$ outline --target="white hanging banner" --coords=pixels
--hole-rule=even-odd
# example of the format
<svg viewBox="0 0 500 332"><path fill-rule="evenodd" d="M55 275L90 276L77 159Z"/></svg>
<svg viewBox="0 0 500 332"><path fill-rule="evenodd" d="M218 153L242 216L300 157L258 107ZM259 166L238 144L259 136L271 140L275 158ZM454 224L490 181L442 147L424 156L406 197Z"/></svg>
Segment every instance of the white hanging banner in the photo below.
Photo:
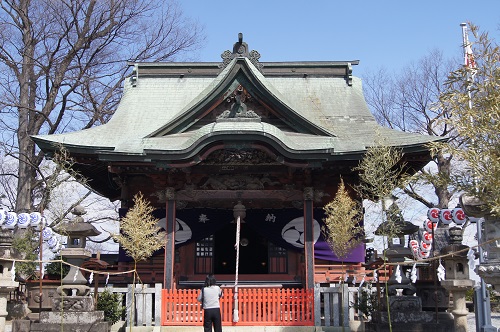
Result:
<svg viewBox="0 0 500 332"><path fill-rule="evenodd" d="M16 272L15 263L16 263L14 259L11 270L11 279L13 283L15 280L15 276Z"/></svg>
<svg viewBox="0 0 500 332"><path fill-rule="evenodd" d="M470 270L474 270L475 266L475 257L474 250L471 248L470 248L467 254L468 261Z"/></svg>
<svg viewBox="0 0 500 332"><path fill-rule="evenodd" d="M238 296L238 281L239 259L240 237L240 231L241 223L240 216L237 217L236 238L235 248L236 250L236 261L235 280L235 284L234 289L235 287L234 296L234 301L233 318L233 322L238 322L239 320Z"/></svg>
<svg viewBox="0 0 500 332"><path fill-rule="evenodd" d="M79 270L79 268L76 268L75 271L73 278L73 282L76 282Z"/></svg>
<svg viewBox="0 0 500 332"><path fill-rule="evenodd" d="M365 281L365 276L364 274L362 279L363 280L361 280L359 285L359 289L361 289Z"/></svg>
<svg viewBox="0 0 500 332"><path fill-rule="evenodd" d="M399 283L401 283L402 279L400 267L398 264L395 272L395 280Z"/></svg>
<svg viewBox="0 0 500 332"><path fill-rule="evenodd" d="M416 264L414 264L412 268L410 278L413 284L414 283L417 281L417 275Z"/></svg>
<svg viewBox="0 0 500 332"><path fill-rule="evenodd" d="M441 258L439 261L439 265L437 269L437 276L439 281L441 281L445 280L445 269L441 262Z"/></svg>

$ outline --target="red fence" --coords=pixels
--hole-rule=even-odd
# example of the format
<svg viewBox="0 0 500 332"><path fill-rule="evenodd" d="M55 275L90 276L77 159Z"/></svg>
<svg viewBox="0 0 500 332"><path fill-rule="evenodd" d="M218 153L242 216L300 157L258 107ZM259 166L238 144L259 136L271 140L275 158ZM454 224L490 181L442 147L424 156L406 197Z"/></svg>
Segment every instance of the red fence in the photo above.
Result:
<svg viewBox="0 0 500 332"><path fill-rule="evenodd" d="M221 300L221 310L223 325L255 326L259 325L300 326L314 326L313 312L314 294L313 290L295 289L261 288L239 288L238 293L239 322L233 324L234 289L223 289L224 294ZM197 300L199 290L190 290L186 289L176 290L162 290L162 326L171 325L188 326L203 325L203 316L201 305Z"/></svg>

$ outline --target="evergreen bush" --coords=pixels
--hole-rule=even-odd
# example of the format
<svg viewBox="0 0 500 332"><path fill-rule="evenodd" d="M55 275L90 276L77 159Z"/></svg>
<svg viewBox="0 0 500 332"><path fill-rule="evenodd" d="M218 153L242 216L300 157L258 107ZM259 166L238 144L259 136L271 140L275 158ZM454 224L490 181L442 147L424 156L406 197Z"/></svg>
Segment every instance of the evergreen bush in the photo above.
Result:
<svg viewBox="0 0 500 332"><path fill-rule="evenodd" d="M122 296L118 293L113 293L110 289L105 289L103 292L99 293L97 304L97 310L104 311L104 320L113 324L120 320L123 314L125 308L122 305Z"/></svg>

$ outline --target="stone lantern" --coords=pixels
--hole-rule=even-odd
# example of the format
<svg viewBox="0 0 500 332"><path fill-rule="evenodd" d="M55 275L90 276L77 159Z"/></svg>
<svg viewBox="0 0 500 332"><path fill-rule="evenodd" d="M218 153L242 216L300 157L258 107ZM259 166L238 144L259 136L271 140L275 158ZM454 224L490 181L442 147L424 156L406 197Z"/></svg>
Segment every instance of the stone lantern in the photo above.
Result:
<svg viewBox="0 0 500 332"><path fill-rule="evenodd" d="M16 290L20 283L14 281L13 277L13 273L12 269L13 263L11 259L13 258L13 253L11 252L12 236L9 230L0 230L0 332L4 331L6 316L8 315L7 310L7 303L10 291Z"/></svg>
<svg viewBox="0 0 500 332"><path fill-rule="evenodd" d="M61 250L61 256L66 258L71 265L70 270L66 276L62 281L62 286L59 287L57 292L61 295L63 291L68 295L72 295L68 290L76 290L77 294L82 296L89 294L90 288L86 285L87 281L78 267L82 264L84 260L90 258L92 255L90 251L85 248L86 244L86 238L101 234L94 226L89 223L84 222L83 215L87 212L80 206L76 206L72 212L76 216L73 221L60 225L56 230L59 234L63 234L67 235L67 247Z"/></svg>
<svg viewBox="0 0 500 332"><path fill-rule="evenodd" d="M382 223L375 231L375 235L382 236L393 236L394 238L388 240L389 243L385 255L391 263L404 262L406 257L412 257L411 249L404 246L404 236L413 234L418 231L419 227L410 222L404 220L401 211L396 203L392 203L386 212L388 220ZM398 241L395 243L395 238Z"/></svg>
<svg viewBox="0 0 500 332"><path fill-rule="evenodd" d="M488 242L482 249L487 251L487 259L483 261L481 260L476 272L483 278L485 282L492 285L495 290L500 290L500 241L495 239L500 238L500 218L492 214L485 210L485 204L478 199L470 196L462 195L460 198L460 203L467 216L471 217L484 218L484 236L479 234L481 237L481 242Z"/></svg>
<svg viewBox="0 0 500 332"><path fill-rule="evenodd" d="M500 241L496 240L500 237L500 217L491 214L484 203L476 197L468 196L464 194L460 196L459 201L467 217L484 218L484 223L479 219L477 222L477 235L478 243L488 243L478 247L479 255L479 264L476 268L476 272L481 278L481 286L475 290L476 312L476 326L482 331L497 331L496 327L491 325L491 314L489 294L486 290L485 282L491 284L495 290L500 290ZM487 260L483 255L483 250L487 251ZM484 225L484 232L481 230Z"/></svg>
<svg viewBox="0 0 500 332"><path fill-rule="evenodd" d="M86 237L96 236L100 234L90 223L84 222L82 215L86 213L82 206L78 206L71 212L76 216L74 220L61 225L54 231L67 236L68 240L67 247L61 250L60 254L71 264L70 270L65 278L61 281L62 285L57 288L57 295L52 298L52 312L40 312L40 323L31 323L31 331L36 331L53 330L54 326L60 326L61 322L64 322L64 329L70 331L108 332L108 324L104 320L104 311L94 311L94 306L93 297L88 296L90 289L85 278L78 267L82 264L84 260L91 257L91 252L85 248L86 242Z"/></svg>
<svg viewBox="0 0 500 332"><path fill-rule="evenodd" d="M443 258L446 271L446 280L441 280L441 286L448 290L453 295L453 308L451 312L454 318L455 331L460 332L467 332L467 316L468 312L466 305L465 295L466 291L474 286L474 281L469 279L469 270L467 253L468 246L461 244L462 240L462 229L458 227L449 228L450 240L450 244L441 249L440 254L446 256Z"/></svg>

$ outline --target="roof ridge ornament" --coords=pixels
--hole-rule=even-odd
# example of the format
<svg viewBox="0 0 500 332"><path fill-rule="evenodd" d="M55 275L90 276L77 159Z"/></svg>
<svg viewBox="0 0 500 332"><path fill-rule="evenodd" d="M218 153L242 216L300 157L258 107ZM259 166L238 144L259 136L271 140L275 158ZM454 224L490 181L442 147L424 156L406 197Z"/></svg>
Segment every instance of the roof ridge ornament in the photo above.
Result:
<svg viewBox="0 0 500 332"><path fill-rule="evenodd" d="M243 34L240 32L238 35L238 40L233 46L233 50L232 52L228 50L224 51L221 55L223 62L219 66L219 68L223 69L227 67L230 62L235 58L240 57L244 57L248 58L253 65L261 72L263 65L259 62L260 54L257 50L248 51L248 46L246 42L243 42Z"/></svg>

